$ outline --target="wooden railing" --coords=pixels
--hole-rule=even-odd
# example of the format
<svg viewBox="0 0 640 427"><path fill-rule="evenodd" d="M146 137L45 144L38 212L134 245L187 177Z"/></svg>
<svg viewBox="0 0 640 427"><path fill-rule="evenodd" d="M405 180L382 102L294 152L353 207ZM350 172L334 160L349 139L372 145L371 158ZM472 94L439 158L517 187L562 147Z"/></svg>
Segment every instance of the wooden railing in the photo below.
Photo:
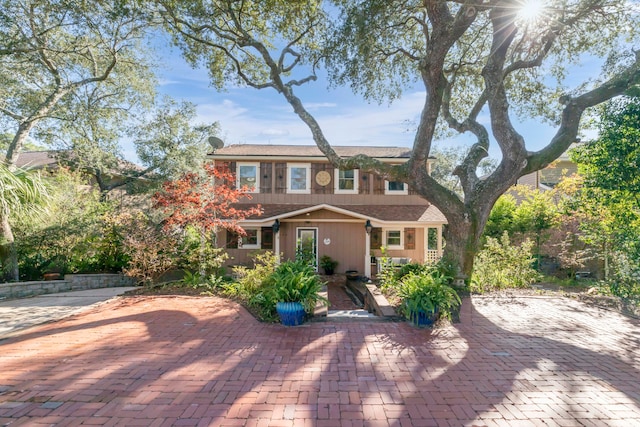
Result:
<svg viewBox="0 0 640 427"><path fill-rule="evenodd" d="M425 264L433 264L437 263L440 259L441 257L441 253L437 250L427 250L425 253Z"/></svg>

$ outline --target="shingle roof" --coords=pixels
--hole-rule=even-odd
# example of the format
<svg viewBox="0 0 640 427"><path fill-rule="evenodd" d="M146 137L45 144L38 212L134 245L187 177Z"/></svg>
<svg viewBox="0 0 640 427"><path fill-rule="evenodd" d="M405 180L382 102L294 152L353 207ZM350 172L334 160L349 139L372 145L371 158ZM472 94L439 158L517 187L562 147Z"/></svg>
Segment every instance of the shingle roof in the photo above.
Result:
<svg viewBox="0 0 640 427"><path fill-rule="evenodd" d="M247 144L238 144L224 147L217 150L212 155L213 157L222 156L226 157L233 156L258 156L271 157L275 156L298 157L315 157L324 158L325 156L316 145L269 145ZM344 157L350 157L359 154L365 154L371 157L378 158L409 158L411 154L411 149L404 147L379 147L357 146L335 146L334 149L339 156Z"/></svg>
<svg viewBox="0 0 640 427"><path fill-rule="evenodd" d="M61 163L67 162L75 157L75 153L70 150L45 150L41 151L24 151L19 154L16 165L21 168L29 168L56 167ZM145 168L136 164L123 159L118 159L118 165L120 169L129 169L137 171L141 171ZM119 171L110 171L117 174Z"/></svg>
<svg viewBox="0 0 640 427"><path fill-rule="evenodd" d="M44 166L53 166L57 165L57 160L55 157L56 151L46 150L48 151L24 151L20 153L17 160L16 165L21 168L40 168Z"/></svg>
<svg viewBox="0 0 640 427"><path fill-rule="evenodd" d="M433 205L335 205L333 204L329 206L357 214L363 217L386 222L425 222L446 223L446 219L442 213ZM263 214L259 216L252 216L247 220L255 220L286 216L286 214L308 210L316 210L312 208L322 209L326 205L296 204L262 204Z"/></svg>

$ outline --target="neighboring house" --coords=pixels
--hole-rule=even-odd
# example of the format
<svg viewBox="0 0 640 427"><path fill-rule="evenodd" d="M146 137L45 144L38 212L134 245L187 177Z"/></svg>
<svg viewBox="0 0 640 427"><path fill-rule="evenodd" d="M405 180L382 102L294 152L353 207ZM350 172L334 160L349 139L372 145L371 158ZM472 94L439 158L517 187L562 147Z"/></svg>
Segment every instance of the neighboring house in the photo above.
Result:
<svg viewBox="0 0 640 427"><path fill-rule="evenodd" d="M538 189L542 191L546 191L551 189L557 185L563 177L575 174L578 170L577 165L570 158L567 151L560 156L560 157L545 168L520 177L517 181L517 184L528 186L533 189ZM570 149L576 147L573 143Z"/></svg>
<svg viewBox="0 0 640 427"><path fill-rule="evenodd" d="M74 159L76 155L72 150L43 150L41 151L25 151L20 153L16 164L18 167L37 170L45 170L52 173L58 169L61 165L67 166L73 169L77 167L77 163ZM119 160L118 170L114 169L107 170L102 178L104 184L108 185L122 181L128 178L120 172L126 170L141 171L143 168L133 163L123 160ZM111 198L118 197L122 197L126 192L126 187L111 191ZM85 169L84 172L89 176L91 184L97 186L95 171ZM140 185L144 183L146 178L136 178L134 181Z"/></svg>
<svg viewBox="0 0 640 427"><path fill-rule="evenodd" d="M218 165L227 165L236 175L237 185L250 187L252 199L241 202L253 205L260 204L264 212L261 216L251 217L240 223L247 234L241 238L228 233L219 237L219 242L227 247L231 259L229 264L249 264L252 250L267 249L283 255L285 259L293 259L300 248L310 251L317 260L325 254L339 262L336 272L354 270L368 278L377 272L377 258L382 255L380 247L386 247L388 257L396 258L398 262L425 262L439 259L442 252L442 228L446 221L444 215L435 207L419 196L405 183L387 181L379 176L354 170L336 170L316 146L270 145L233 145L219 149L209 156ZM400 164L409 161L410 152L407 148L389 147L333 147L339 156L348 157L361 153L391 164Z"/></svg>
<svg viewBox="0 0 640 427"><path fill-rule="evenodd" d="M19 154L16 166L20 168L26 168L39 170L44 169L50 171L57 170L59 161L56 157L57 151L53 150L44 150L42 151L24 151Z"/></svg>

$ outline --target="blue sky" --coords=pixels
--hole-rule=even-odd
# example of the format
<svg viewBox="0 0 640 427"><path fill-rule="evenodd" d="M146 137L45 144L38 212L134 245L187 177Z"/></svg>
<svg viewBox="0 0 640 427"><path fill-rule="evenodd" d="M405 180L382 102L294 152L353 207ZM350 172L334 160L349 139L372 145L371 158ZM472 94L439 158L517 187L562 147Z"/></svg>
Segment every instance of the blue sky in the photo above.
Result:
<svg viewBox="0 0 640 427"><path fill-rule="evenodd" d="M220 125L220 136L226 144L314 144L310 132L285 101L275 90L231 87L225 92L218 92L210 86L206 69L192 69L182 58L177 49L162 48L163 67L157 71L160 79L159 91L176 99L184 99L197 105L198 121L208 123L217 121ZM328 140L334 145L362 145L411 147L413 143L413 127L411 121L416 121L424 101L424 92L420 90L409 90L391 105L381 105L366 102L359 96L352 93L349 88L327 89L326 81L319 80L297 89L297 93L307 108L316 118L323 128ZM537 150L545 146L556 132L553 128L536 120L517 124L518 129L524 136L529 150ZM583 64L572 71L579 81L597 76L599 68L590 64ZM469 137L462 136L455 139L436 141L437 145L464 145L473 140ZM497 159L501 157L495 142L490 149L490 156Z"/></svg>

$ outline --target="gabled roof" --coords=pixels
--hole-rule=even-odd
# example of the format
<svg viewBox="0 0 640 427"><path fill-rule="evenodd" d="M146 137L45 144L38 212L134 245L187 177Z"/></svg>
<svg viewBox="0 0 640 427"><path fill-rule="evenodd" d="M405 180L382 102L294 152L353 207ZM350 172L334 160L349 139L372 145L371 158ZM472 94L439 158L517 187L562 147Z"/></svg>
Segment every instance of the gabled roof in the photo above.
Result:
<svg viewBox="0 0 640 427"><path fill-rule="evenodd" d="M19 168L41 168L47 166L53 167L57 165L58 162L55 156L57 151L48 150L44 151L24 151L19 154L16 164Z"/></svg>
<svg viewBox="0 0 640 427"><path fill-rule="evenodd" d="M210 154L211 157L216 158L257 157L263 158L280 157L293 157L326 159L324 155L316 145L270 145L248 144L237 144L221 148ZM334 146L333 148L340 157L350 157L360 154L365 154L373 158L386 159L401 159L406 160L410 158L411 150L405 147L342 146Z"/></svg>
<svg viewBox="0 0 640 427"><path fill-rule="evenodd" d="M72 162L77 158L73 150L44 150L40 151L26 151L20 152L16 165L21 168L33 168L38 169L46 167L50 168L54 168L61 164ZM118 159L118 167L121 169L127 169L137 171L142 171L143 167L123 159ZM114 174L118 174L118 171L108 171Z"/></svg>
<svg viewBox="0 0 640 427"><path fill-rule="evenodd" d="M374 225L387 223L410 222L437 223L447 223L446 219L442 213L433 205L345 205L323 204L316 205L306 204L262 204L263 214L259 216L248 217L246 221L271 222L277 219L285 219L324 209L366 220L367 219L371 220Z"/></svg>

